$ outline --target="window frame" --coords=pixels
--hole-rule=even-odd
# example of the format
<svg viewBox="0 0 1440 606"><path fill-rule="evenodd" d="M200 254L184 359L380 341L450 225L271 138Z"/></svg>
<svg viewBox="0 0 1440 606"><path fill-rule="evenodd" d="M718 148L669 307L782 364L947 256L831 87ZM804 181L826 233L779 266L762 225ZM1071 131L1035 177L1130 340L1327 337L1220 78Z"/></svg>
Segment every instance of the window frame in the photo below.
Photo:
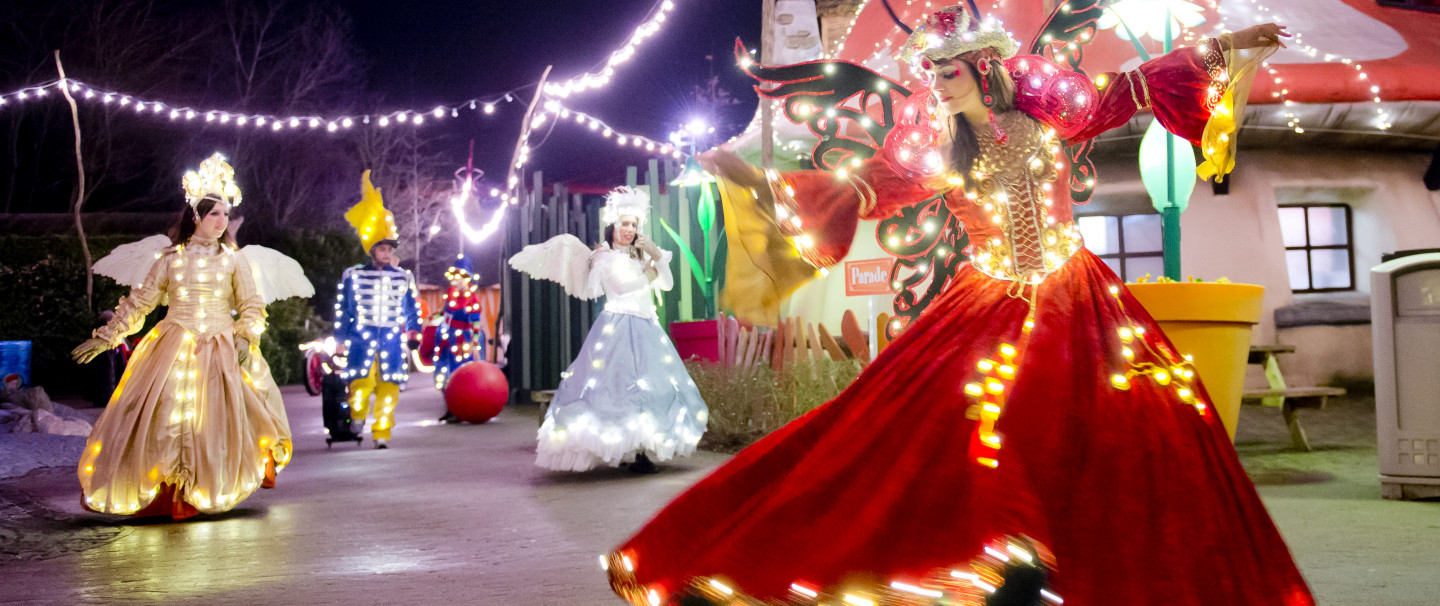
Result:
<svg viewBox="0 0 1440 606"><path fill-rule="evenodd" d="M1308 289L1297 289L1292 286L1292 293L1299 294L1345 292L1357 291L1356 282L1353 210L1348 204L1332 202L1314 202L1312 203L1294 203L1277 205L1279 209L1292 208L1299 208L1303 210L1303 221L1305 244L1301 246L1285 246L1286 255L1293 250L1305 251ZM1313 264L1311 250L1346 250L1349 279L1349 286L1340 288L1315 288ZM1340 208L1344 210L1345 230L1345 244L1335 245L1311 245L1309 208ZM1286 265L1288 278L1289 265L1287 258Z"/></svg>
<svg viewBox="0 0 1440 606"><path fill-rule="evenodd" d="M1093 248L1089 250L1102 260L1113 259L1118 260L1119 270L1116 272L1122 281L1130 282L1140 278L1142 276L1126 277L1127 263L1127 259L1136 258L1159 258L1163 260L1163 246L1159 251L1133 252L1126 252L1124 218L1132 216L1153 216L1160 217L1160 213L1152 212L1137 212L1118 214L1102 213L1077 214L1075 220L1086 217L1107 217L1116 219L1117 252L1104 254L1096 253ZM1163 243L1163 225L1161 236Z"/></svg>

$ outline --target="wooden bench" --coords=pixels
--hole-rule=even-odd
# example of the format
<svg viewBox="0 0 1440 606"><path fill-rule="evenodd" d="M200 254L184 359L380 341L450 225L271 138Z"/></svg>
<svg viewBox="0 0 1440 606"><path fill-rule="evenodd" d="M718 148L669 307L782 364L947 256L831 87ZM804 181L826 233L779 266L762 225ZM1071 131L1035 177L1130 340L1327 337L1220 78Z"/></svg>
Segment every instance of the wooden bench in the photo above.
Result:
<svg viewBox="0 0 1440 606"><path fill-rule="evenodd" d="M1242 404L1249 404L1279 407L1290 434L1292 447L1304 451L1311 451L1307 436L1296 415L1296 410L1303 408L1323 409L1328 398L1344 396L1346 392L1343 388L1327 387L1287 387L1278 364L1277 355L1295 352L1295 347L1290 345L1258 345L1251 347L1248 359L1249 364L1263 365L1269 389L1245 390L1242 395Z"/></svg>

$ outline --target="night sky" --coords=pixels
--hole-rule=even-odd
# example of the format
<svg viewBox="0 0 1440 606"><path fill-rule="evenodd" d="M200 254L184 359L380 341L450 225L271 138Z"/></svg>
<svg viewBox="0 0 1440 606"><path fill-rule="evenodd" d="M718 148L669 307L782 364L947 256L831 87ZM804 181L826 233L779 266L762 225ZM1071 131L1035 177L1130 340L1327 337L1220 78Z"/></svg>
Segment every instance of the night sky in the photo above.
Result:
<svg viewBox="0 0 1440 606"><path fill-rule="evenodd" d="M659 5L651 0L609 0L601 2L570 0L487 1L424 0L409 2L342 2L355 19L356 40L369 59L370 89L385 96L385 108L426 107L519 89L516 103L504 104L491 117L480 114L446 124L447 137L436 145L463 157L467 139L476 138L477 163L488 171L502 171L511 152L524 108L545 65L554 64L553 79L577 76L602 64ZM730 51L737 36L753 47L759 43L761 0L676 0L676 7L658 33L646 41L606 87L574 95L565 105L592 114L618 129L661 140L695 114L691 91L715 73L721 86L741 101L717 120L717 137L727 138L741 130L755 109L755 96L748 81L735 65ZM534 155L534 166L555 177L602 182L623 179L623 166L642 163L647 156L624 150L572 123L559 125Z"/></svg>

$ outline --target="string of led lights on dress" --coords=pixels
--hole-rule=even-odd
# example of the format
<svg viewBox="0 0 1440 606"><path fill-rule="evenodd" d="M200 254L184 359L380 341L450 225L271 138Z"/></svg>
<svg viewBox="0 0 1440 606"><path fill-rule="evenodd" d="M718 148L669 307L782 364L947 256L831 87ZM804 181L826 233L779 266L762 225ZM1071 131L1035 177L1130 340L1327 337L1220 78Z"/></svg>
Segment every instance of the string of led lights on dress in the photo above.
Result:
<svg viewBox="0 0 1440 606"><path fill-rule="evenodd" d="M457 104L440 105L427 110L407 109L384 113L331 116L309 115L278 115L195 108L190 106L140 97L92 86L82 81L70 78L27 87L0 96L0 109L24 102L47 97L52 90L58 94L61 85L67 86L77 100L130 110L141 116L167 117L171 121L231 125L238 128L265 129L277 132L281 131L308 130L334 132L350 129L359 124L373 124L382 128L397 125L417 126L459 116L461 111L477 111L487 115L494 114L499 103L514 102L514 97L508 93L489 98L473 98Z"/></svg>
<svg viewBox="0 0 1440 606"><path fill-rule="evenodd" d="M624 46L612 52L608 57L604 67L599 72L587 74L561 82L547 83L544 90L547 95L563 98L575 93L604 86L608 84L615 71L616 67L630 60L643 42L657 33L669 14L675 7L673 0L663 0L650 18L640 25L631 36Z"/></svg>

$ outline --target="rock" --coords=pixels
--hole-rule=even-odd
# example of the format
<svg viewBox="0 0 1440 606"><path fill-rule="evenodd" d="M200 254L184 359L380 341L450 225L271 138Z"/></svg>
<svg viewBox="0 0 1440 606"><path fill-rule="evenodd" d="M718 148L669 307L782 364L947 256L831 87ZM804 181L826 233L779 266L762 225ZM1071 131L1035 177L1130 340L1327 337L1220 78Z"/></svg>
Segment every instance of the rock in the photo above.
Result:
<svg viewBox="0 0 1440 606"><path fill-rule="evenodd" d="M65 419L46 410L35 410L32 419L36 432L55 435L80 436L88 436L92 428L88 422L77 419Z"/></svg>
<svg viewBox="0 0 1440 606"><path fill-rule="evenodd" d="M42 387L38 387L19 389L7 387L0 389L0 408L10 409L15 408L30 410L44 410L54 412L55 404Z"/></svg>
<svg viewBox="0 0 1440 606"><path fill-rule="evenodd" d="M49 399L43 387L36 387L21 390L17 402L22 407L32 410L42 410L54 412L55 407L55 403Z"/></svg>

